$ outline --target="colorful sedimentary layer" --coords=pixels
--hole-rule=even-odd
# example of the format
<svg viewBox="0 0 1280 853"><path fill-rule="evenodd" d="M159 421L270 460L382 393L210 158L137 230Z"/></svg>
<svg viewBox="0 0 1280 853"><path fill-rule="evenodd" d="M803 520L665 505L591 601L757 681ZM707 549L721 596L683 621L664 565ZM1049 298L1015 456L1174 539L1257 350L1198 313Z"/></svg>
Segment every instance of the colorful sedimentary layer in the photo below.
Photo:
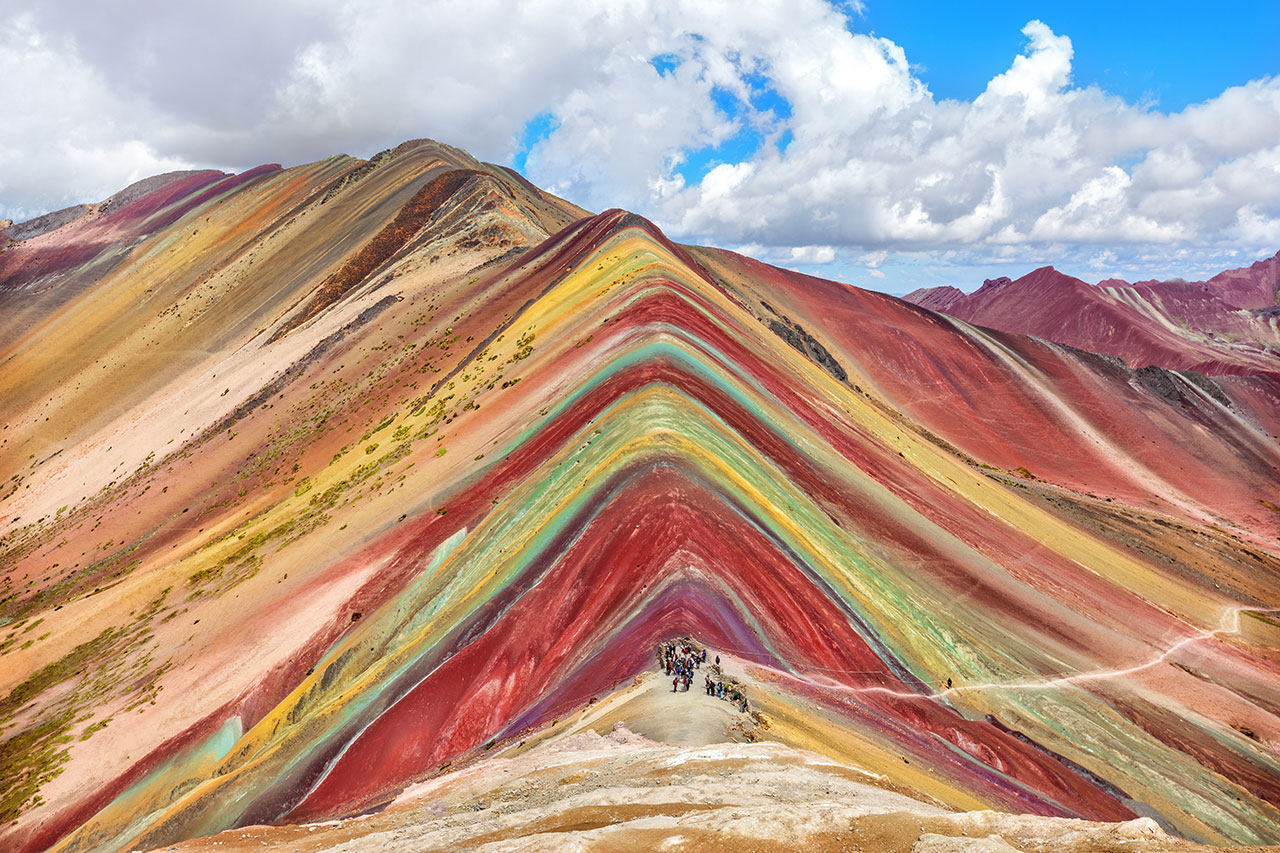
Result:
<svg viewBox="0 0 1280 853"><path fill-rule="evenodd" d="M0 331L3 554L1 844L17 850L149 848L242 826L346 816L387 805L409 784L533 735L651 667L654 642L686 633L737 658L770 693L768 737L850 762L944 806L1116 822L1148 815L1181 836L1211 843L1280 841L1280 559L1280 451L1264 373L1213 378L1149 369L1020 335L984 330L889 297L768 267L725 251L674 245L646 220L617 210L592 216L454 148L416 141L365 162L340 157L297 168L172 182L114 211L89 215L0 253L4 304L21 306Z"/></svg>

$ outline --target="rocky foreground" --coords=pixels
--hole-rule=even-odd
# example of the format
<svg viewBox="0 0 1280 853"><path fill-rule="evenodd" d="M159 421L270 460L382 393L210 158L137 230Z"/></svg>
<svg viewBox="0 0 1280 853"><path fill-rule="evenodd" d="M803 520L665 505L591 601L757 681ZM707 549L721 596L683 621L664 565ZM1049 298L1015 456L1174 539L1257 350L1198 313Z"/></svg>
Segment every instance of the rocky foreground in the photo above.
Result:
<svg viewBox="0 0 1280 853"><path fill-rule="evenodd" d="M883 776L781 743L733 741L751 721L699 695L669 693L654 677L644 677L626 699L610 701L647 716L647 723L679 727L697 704L725 717L718 742L670 746L635 733L624 723L597 725L620 709L593 707L564 722L536 746L522 745L407 789L385 810L362 817L294 826L251 826L165 848L177 851L257 851L267 847L297 851L620 851L679 850L760 851L909 851L916 853L955 851L1186 851L1211 849L1168 836L1151 817L1111 823L983 811L957 812L914 798ZM706 731L704 719L694 727Z"/></svg>

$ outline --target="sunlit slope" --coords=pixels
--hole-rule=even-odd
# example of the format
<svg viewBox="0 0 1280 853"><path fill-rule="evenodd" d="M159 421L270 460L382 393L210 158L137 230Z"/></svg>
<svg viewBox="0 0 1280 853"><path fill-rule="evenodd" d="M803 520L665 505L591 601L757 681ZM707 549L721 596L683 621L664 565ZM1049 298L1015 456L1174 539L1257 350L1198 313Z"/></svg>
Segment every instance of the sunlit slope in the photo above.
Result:
<svg viewBox="0 0 1280 853"><path fill-rule="evenodd" d="M190 248L139 245L117 275L49 319L81 335L38 331L12 357L14 436L5 436L18 487L0 506L6 517L5 736L24 739L2 770L41 800L8 796L9 843L27 849L145 848L247 824L345 815L386 803L408 782L540 728L651 666L654 642L684 632L756 664L753 676L778 688L767 736L849 760L949 806L1116 820L1146 814L1199 841L1277 841L1280 727L1275 532L1276 445L1217 385L1172 399L1140 383L1123 365L1016 336L995 336L882 296L778 271L726 253L675 247L645 220L614 210L593 218L443 146L420 144L391 155L355 181L316 165L281 173L302 188L285 204L262 181L198 230L181 220L166 239L210 239L183 270ZM210 300L199 317L136 316L121 293L159 281ZM84 377L107 355L112 364L77 397L52 372L54 341L69 340ZM159 360L141 343L167 329L182 356ZM131 388L127 400L106 393L106 375ZM59 448L28 457L44 429Z"/></svg>
<svg viewBox="0 0 1280 853"><path fill-rule="evenodd" d="M1036 339L975 327L939 314L913 308L891 297L783 271L728 253L711 250L699 254L707 264L754 295L763 320L776 323L784 315L817 332L852 374L849 381L881 398L916 423L984 462L1012 471L1024 469L1039 479L1191 520L1212 522L1266 545L1280 537L1280 515L1263 503L1279 475L1275 386L1261 377L1237 376L1205 377L1154 368L1130 371L1120 361Z"/></svg>

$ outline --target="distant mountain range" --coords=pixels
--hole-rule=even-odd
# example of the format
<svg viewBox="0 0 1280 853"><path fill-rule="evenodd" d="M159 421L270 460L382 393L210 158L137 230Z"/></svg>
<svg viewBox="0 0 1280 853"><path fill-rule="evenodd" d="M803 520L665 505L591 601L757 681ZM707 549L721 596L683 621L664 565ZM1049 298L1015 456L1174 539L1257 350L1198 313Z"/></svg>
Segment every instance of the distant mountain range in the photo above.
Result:
<svg viewBox="0 0 1280 853"><path fill-rule="evenodd" d="M1038 337L1121 358L1134 367L1153 365L1171 369L1194 370L1208 375L1245 374L1276 371L1280 343L1280 258L1280 253L1247 267L1223 272L1204 282L1145 281L1132 284L1115 278L1091 285L1045 266L1013 281L1007 278L988 280L970 295L950 286L915 290L903 299L981 326Z"/></svg>

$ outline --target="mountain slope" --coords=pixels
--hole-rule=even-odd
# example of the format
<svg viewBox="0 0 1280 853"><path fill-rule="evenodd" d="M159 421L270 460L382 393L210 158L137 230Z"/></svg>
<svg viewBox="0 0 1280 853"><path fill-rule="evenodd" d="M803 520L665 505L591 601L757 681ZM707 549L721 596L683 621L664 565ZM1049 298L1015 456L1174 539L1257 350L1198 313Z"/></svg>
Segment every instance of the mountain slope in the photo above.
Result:
<svg viewBox="0 0 1280 853"><path fill-rule="evenodd" d="M764 736L856 764L942 806L1109 820L1151 815L1185 837L1214 843L1280 841L1278 587L1275 424L1252 377L1188 378L953 321L896 299L778 270L724 251L675 245L644 219L616 210L592 216L460 151L422 140L363 163L345 158L270 173L200 202L120 251L112 267L70 260L45 297L22 288L45 267L13 262L5 298L27 306L0 353L4 529L3 669L7 847L73 850L154 847L239 826L330 818L385 806L408 784L537 733L652 667L654 643L684 634L746 661L771 692ZM80 233L74 224L7 251L52 258Z"/></svg>

